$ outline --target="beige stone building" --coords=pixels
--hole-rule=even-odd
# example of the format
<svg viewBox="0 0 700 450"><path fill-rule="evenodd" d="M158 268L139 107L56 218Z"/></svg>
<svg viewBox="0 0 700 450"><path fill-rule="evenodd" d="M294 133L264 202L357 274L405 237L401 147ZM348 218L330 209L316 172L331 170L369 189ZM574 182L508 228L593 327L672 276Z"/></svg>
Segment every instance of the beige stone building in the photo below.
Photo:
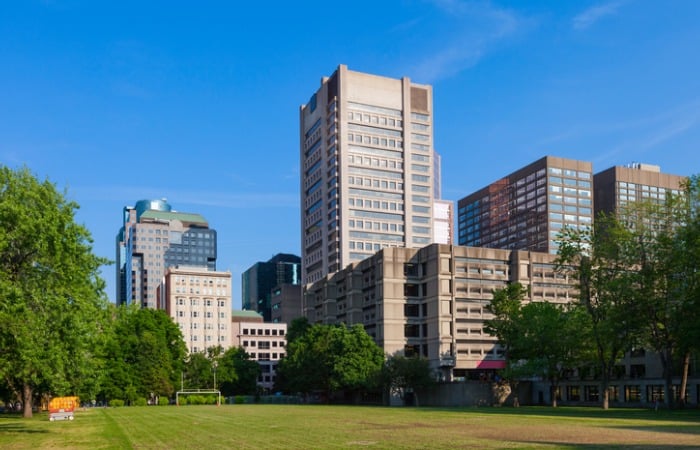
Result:
<svg viewBox="0 0 700 450"><path fill-rule="evenodd" d="M267 393L272 392L275 381L277 364L286 352L286 335L287 327L286 323L265 323L260 315L251 311L237 311L233 313L232 325L233 329L232 336L232 345L240 347L254 360L260 365L261 373L257 384Z"/></svg>
<svg viewBox="0 0 700 450"><path fill-rule="evenodd" d="M369 258L354 264L307 287L304 297L304 313L311 323L330 323L361 324L387 354L402 353L406 355L418 354L428 359L432 367L439 370L443 379L449 380L479 377L480 373L504 367L503 351L496 343L496 338L484 332L484 321L492 317L487 309L493 290L505 287L508 282L519 282L529 288L530 296L527 301L571 302L575 293L574 282L555 272L554 256L547 253L432 244L421 249L385 248Z"/></svg>
<svg viewBox="0 0 700 450"><path fill-rule="evenodd" d="M321 86L300 109L301 225L302 259L302 284L318 281L352 263L362 260L387 247L422 247L433 242L433 200L438 197L439 160L433 148L433 103L431 86L413 83L409 78L395 79L353 71L341 64L332 75L321 80Z"/></svg>
<svg viewBox="0 0 700 450"><path fill-rule="evenodd" d="M182 333L189 352L201 352L210 347L220 346L227 350L231 343L231 272L210 271L201 267L169 267L166 272L160 291L165 310L179 327Z"/></svg>

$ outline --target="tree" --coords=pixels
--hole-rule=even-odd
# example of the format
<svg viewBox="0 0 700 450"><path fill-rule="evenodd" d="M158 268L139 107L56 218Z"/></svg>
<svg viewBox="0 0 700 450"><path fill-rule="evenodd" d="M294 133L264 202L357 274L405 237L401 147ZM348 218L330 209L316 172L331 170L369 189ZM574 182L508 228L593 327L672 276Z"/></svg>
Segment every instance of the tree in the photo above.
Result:
<svg viewBox="0 0 700 450"><path fill-rule="evenodd" d="M485 321L485 331L497 337L498 341L504 349L504 354L507 365L511 358L511 347L516 341L518 337L518 317L527 293L526 288L521 284L516 282L507 285L502 289L498 289L494 290L491 301L488 306L488 310L493 314L493 318Z"/></svg>
<svg viewBox="0 0 700 450"><path fill-rule="evenodd" d="M405 403L407 400L406 394L409 392L413 393L413 398L417 407L418 405L418 399L417 390L426 388L436 383L433 372L427 359L419 357L406 357L402 354L397 353L387 358L382 370L382 379L383 385L392 393L396 393Z"/></svg>
<svg viewBox="0 0 700 450"><path fill-rule="evenodd" d="M289 343L306 334L309 329L311 325L306 317L300 317L293 320L292 321L287 331L286 338L287 342Z"/></svg>
<svg viewBox="0 0 700 450"><path fill-rule="evenodd" d="M74 214L79 205L69 200L50 181L39 181L25 168L15 171L3 166L0 170L0 324L0 349L0 378L17 397L22 399L24 417L31 418L35 394L65 394L77 392L95 370L95 342L98 338L107 302L104 293L104 283L99 277L99 267L109 262L92 254L92 239L87 229L75 223Z"/></svg>
<svg viewBox="0 0 700 450"><path fill-rule="evenodd" d="M495 290L489 307L495 318L486 321L485 326L486 331L497 336L499 343L505 348L506 362L506 372L512 378L537 376L549 381L552 405L556 407L556 393L564 372L584 360L586 321L579 308L547 302L536 302L524 303L526 291L524 287L518 283L514 283L502 289Z"/></svg>
<svg viewBox="0 0 700 450"><path fill-rule="evenodd" d="M682 375L680 392L684 394L686 390L691 353L700 351L700 215L698 209L700 205L700 179L697 175L688 179L685 191L685 198L687 202L687 207L679 218L679 223L683 224L677 231L674 241L674 254L671 259L675 263L674 270L675 289L677 293L683 300L678 313L681 318L678 331L679 337L678 348L682 361ZM680 396L681 407L685 405L685 395Z"/></svg>
<svg viewBox="0 0 700 450"><path fill-rule="evenodd" d="M523 306L517 318L518 335L511 346L511 357L519 362L517 372L523 375L540 377L550 382L550 387L552 406L557 407L557 394L560 381L568 370L586 363L586 336L588 321L584 310L574 305L565 305L546 302L532 302Z"/></svg>
<svg viewBox="0 0 700 450"><path fill-rule="evenodd" d="M278 387L288 392L299 392L307 394L313 391L322 391L328 400L334 392L343 391L358 393L370 388L377 379L377 374L381 369L384 358L382 351L359 324L349 328L344 325L326 325L316 324L309 327L300 335L287 343L287 355L278 364Z"/></svg>
<svg viewBox="0 0 700 450"><path fill-rule="evenodd" d="M260 365L255 361L250 359L250 357L242 348L236 347L232 347L228 349L219 357L217 365L217 377L219 381L219 388L224 396L241 395L251 395L257 393L257 381L261 371Z"/></svg>
<svg viewBox="0 0 700 450"><path fill-rule="evenodd" d="M565 228L558 239L559 251L557 259L559 271L577 279L578 295L578 302L587 312L590 318L590 336L601 378L602 406L606 410L609 406L609 386L616 364L626 352L640 343L643 327L643 314L636 294L639 280L636 272L630 263L630 259L634 252L634 234L616 217L603 214L596 218L595 226L588 229Z"/></svg>
<svg viewBox="0 0 700 450"><path fill-rule="evenodd" d="M686 181L682 195L667 195L665 204L636 202L625 211L635 236L635 258L631 263L636 267L639 276L638 289L638 300L642 305L647 328L644 343L656 351L662 364L664 379L664 397L669 405L673 405L672 379L680 359L683 363L682 379L686 380L691 351L698 348L698 298L700 251L700 232L697 211L700 198L700 180L695 176ZM685 381L680 392L685 393ZM684 394L679 397L683 405Z"/></svg>
<svg viewBox="0 0 700 450"><path fill-rule="evenodd" d="M104 356L106 361L103 384L103 395L106 400L121 399L131 402L139 398L149 398L151 394L161 396L172 396L180 382L186 354L186 347L179 328L163 310L142 309L137 305L116 307L112 332L105 346Z"/></svg>

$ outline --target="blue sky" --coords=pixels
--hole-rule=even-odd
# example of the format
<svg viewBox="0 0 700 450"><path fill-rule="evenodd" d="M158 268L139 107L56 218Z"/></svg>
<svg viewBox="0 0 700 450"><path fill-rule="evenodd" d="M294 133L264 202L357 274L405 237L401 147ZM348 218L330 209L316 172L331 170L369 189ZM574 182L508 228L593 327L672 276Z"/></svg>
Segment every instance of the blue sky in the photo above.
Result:
<svg viewBox="0 0 700 450"><path fill-rule="evenodd" d="M114 259L115 236L121 224L121 209L141 199L166 197L176 210L201 213L218 232L218 269L232 271L234 307L240 306L240 273L279 252L299 253L299 204L298 109L340 63L352 69L434 85L435 147L443 156L443 197L454 201L543 156L550 155L593 161L595 171L633 162L659 164L664 172L685 175L700 173L700 2L695 0L507 1L411 0L319 2L131 1L25 0L0 5L0 163L13 167L27 166L40 178L49 178L82 206L76 217L93 233L95 253ZM114 266L103 269L110 299L114 298Z"/></svg>

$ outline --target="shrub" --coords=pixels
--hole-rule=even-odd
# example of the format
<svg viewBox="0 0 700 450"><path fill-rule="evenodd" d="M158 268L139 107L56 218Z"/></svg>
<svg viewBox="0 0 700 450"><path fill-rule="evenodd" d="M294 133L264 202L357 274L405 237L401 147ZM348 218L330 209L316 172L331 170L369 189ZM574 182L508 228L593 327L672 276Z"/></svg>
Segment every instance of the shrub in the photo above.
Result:
<svg viewBox="0 0 700 450"><path fill-rule="evenodd" d="M244 404L246 399L245 400L245 396L240 395L236 395L234 398L234 404Z"/></svg>
<svg viewBox="0 0 700 450"><path fill-rule="evenodd" d="M169 400L167 397L163 396L162 396L158 398L158 405L161 406L168 406L169 404Z"/></svg>
<svg viewBox="0 0 700 450"><path fill-rule="evenodd" d="M147 404L147 400L144 398L138 398L134 401L133 405L136 406L146 406Z"/></svg>
<svg viewBox="0 0 700 450"><path fill-rule="evenodd" d="M188 401L187 397L183 396L179 396L178 399L178 404L181 405L187 405L188 403Z"/></svg>
<svg viewBox="0 0 700 450"><path fill-rule="evenodd" d="M202 405L206 403L206 398L202 396L198 395L191 395L193 396L189 396L188 400L189 404L196 405Z"/></svg>
<svg viewBox="0 0 700 450"><path fill-rule="evenodd" d="M123 407L124 405L124 400L118 399L113 399L109 401L109 406L114 407Z"/></svg>

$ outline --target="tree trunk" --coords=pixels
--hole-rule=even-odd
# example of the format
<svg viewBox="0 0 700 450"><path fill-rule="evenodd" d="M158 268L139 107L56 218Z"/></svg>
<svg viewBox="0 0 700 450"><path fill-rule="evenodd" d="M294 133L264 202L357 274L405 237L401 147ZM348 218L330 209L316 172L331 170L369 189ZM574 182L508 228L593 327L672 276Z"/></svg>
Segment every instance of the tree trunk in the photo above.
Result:
<svg viewBox="0 0 700 450"><path fill-rule="evenodd" d="M23 387L22 397L23 401L23 418L33 418L33 391L31 387L28 383L25 383Z"/></svg>
<svg viewBox="0 0 700 450"><path fill-rule="evenodd" d="M601 384L602 386L602 408L605 410L609 409L609 381L608 377L604 374L603 379Z"/></svg>
<svg viewBox="0 0 700 450"><path fill-rule="evenodd" d="M672 390L673 364L672 355L672 351L670 348L666 348L663 353L664 353L664 358L662 358L662 362L664 375L664 399L666 403L667 408L672 408L674 404L674 400Z"/></svg>
<svg viewBox="0 0 700 450"><path fill-rule="evenodd" d="M553 382L550 387L551 403L552 407L556 408L557 406L557 385Z"/></svg>
<svg viewBox="0 0 700 450"><path fill-rule="evenodd" d="M682 375L680 388L679 399L679 406L684 409L686 405L686 400L685 395L687 386L689 366L690 360L690 352L686 351L684 355L682 369Z"/></svg>

